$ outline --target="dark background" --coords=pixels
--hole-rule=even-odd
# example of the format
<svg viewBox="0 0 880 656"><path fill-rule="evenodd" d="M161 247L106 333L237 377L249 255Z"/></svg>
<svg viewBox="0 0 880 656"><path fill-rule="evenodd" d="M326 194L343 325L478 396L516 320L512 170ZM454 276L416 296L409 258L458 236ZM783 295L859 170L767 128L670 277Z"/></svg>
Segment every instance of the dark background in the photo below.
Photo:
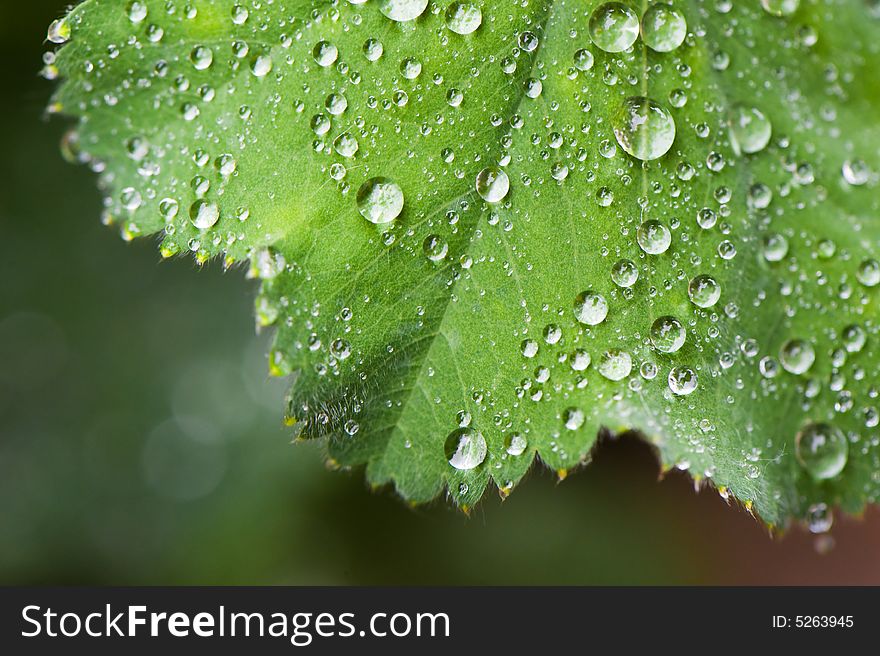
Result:
<svg viewBox="0 0 880 656"><path fill-rule="evenodd" d="M255 338L252 317L253 285L238 271L223 274L215 264L200 271L189 261L160 262L154 238L127 244L98 221L102 202L91 173L63 162L57 146L66 122L42 114L53 84L39 78L46 26L62 12L65 2L34 0L0 4L0 55L2 82L0 158L0 584L193 584L664 584L790 583L880 584L880 512L873 510L862 520L840 518L817 552L814 536L797 528L781 539L771 539L759 523L709 490L696 494L688 477L674 473L661 483L651 450L632 438L603 446L594 464L558 485L552 473L537 468L504 504L491 495L468 519L439 500L433 506L411 510L388 490L368 491L361 472L333 473L324 468L318 445L292 446L281 422L283 384L266 380L266 336Z"/></svg>

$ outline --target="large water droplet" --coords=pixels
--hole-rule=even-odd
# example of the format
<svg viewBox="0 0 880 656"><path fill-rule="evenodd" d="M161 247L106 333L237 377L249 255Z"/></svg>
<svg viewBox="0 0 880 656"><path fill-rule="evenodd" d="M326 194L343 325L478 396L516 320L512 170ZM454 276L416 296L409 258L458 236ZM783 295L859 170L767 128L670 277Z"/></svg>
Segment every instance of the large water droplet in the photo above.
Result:
<svg viewBox="0 0 880 656"><path fill-rule="evenodd" d="M485 439L480 432L470 427L456 429L448 436L445 445L446 456L450 465L459 470L470 470L475 468L483 462L487 454L487 445Z"/></svg>
<svg viewBox="0 0 880 656"><path fill-rule="evenodd" d="M845 435L841 430L827 423L810 423L796 436L796 457L801 464L814 479L821 480L832 478L840 473L846 465L848 454L848 443Z"/></svg>
<svg viewBox="0 0 880 656"><path fill-rule="evenodd" d="M720 298L721 288L715 279L708 275L703 274L695 277L689 282L688 289L688 294L691 301L700 308L708 308L714 306Z"/></svg>
<svg viewBox="0 0 880 656"><path fill-rule="evenodd" d="M216 224L219 219L220 210L216 203L209 202L203 199L199 199L190 208L190 219L192 223L197 229L204 230L210 228Z"/></svg>
<svg viewBox="0 0 880 656"><path fill-rule="evenodd" d="M638 16L631 8L620 2L608 2L597 7L592 13L589 24L589 33L594 44L604 51L613 53L624 51L633 45L639 36L639 23Z"/></svg>
<svg viewBox="0 0 880 656"><path fill-rule="evenodd" d="M649 220L642 223L637 230L637 241L640 247L645 253L655 255L664 253L669 247L671 243L671 234L668 228L656 220Z"/></svg>
<svg viewBox="0 0 880 656"><path fill-rule="evenodd" d="M667 380L670 390L675 394L681 396L690 394L697 389L698 381L696 372L692 369L688 367L675 367L670 372Z"/></svg>
<svg viewBox="0 0 880 656"><path fill-rule="evenodd" d="M606 299L600 294L590 291L586 291L581 293L576 297L574 305L575 316L578 322L591 326L600 324L604 321L608 313L609 308Z"/></svg>
<svg viewBox="0 0 880 656"><path fill-rule="evenodd" d="M613 127L616 140L625 151L632 156L645 161L659 158L668 152L675 138L676 130L675 123L670 112L657 102L642 96L635 96L626 99L613 120Z"/></svg>
<svg viewBox="0 0 880 656"><path fill-rule="evenodd" d="M404 206L404 196L400 187L390 179L383 177L376 177L368 180L362 184L358 191L356 199L358 210L364 218L375 224L389 223L398 217Z"/></svg>
<svg viewBox="0 0 880 656"><path fill-rule="evenodd" d="M614 264L611 269L611 277L614 283L620 287L625 288L631 287L637 282L639 274L638 269L632 261L627 259L621 259Z"/></svg>
<svg viewBox="0 0 880 656"><path fill-rule="evenodd" d="M47 34L47 40L56 44L62 44L68 41L71 36L71 30L70 25L65 18L54 20L49 26Z"/></svg>
<svg viewBox="0 0 880 656"><path fill-rule="evenodd" d="M319 41L314 47L312 53L317 64L323 67L328 67L335 63L338 57L338 48L332 43L325 41Z"/></svg>
<svg viewBox="0 0 880 656"><path fill-rule="evenodd" d="M600 374L607 379L613 381L618 381L628 377L632 369L632 357L628 352L617 349L613 349L603 352L599 361L597 368Z"/></svg>
<svg viewBox="0 0 880 656"><path fill-rule="evenodd" d="M677 351L684 345L686 338L686 330L677 318L670 316L663 316L658 318L652 323L650 331L650 337L652 345L659 351L665 353L672 353Z"/></svg>
<svg viewBox="0 0 880 656"><path fill-rule="evenodd" d="M731 144L734 150L738 154L744 153L749 154L756 153L764 149L769 143L772 133L772 127L768 118L757 108L743 105L735 105L731 110L729 123Z"/></svg>
<svg viewBox="0 0 880 656"><path fill-rule="evenodd" d="M800 0L760 0L761 4L765 11L775 16L787 16L792 14L798 9Z"/></svg>
<svg viewBox="0 0 880 656"><path fill-rule="evenodd" d="M509 191L509 179L506 173L501 169L495 166L484 168L477 176L475 186L478 193L487 203L498 203L506 197Z"/></svg>
<svg viewBox="0 0 880 656"><path fill-rule="evenodd" d="M471 34L480 27L482 20L482 13L479 5L469 2L454 2L447 7L445 14L446 25L452 31L458 34L463 35Z"/></svg>
<svg viewBox="0 0 880 656"><path fill-rule="evenodd" d="M790 373L798 375L806 373L814 363L815 359L815 352L811 344L805 340L797 339L793 339L784 343L780 350L780 361L784 369Z"/></svg>
<svg viewBox="0 0 880 656"><path fill-rule="evenodd" d="M428 0L381 0L379 4L379 9L381 13L391 20L398 22L404 22L413 20L419 17L424 12L428 5Z"/></svg>
<svg viewBox="0 0 880 656"><path fill-rule="evenodd" d="M644 13L641 23L641 32L643 40L648 47L659 52L669 52L681 45L687 34L687 22L681 11L668 4L659 3L650 6Z"/></svg>

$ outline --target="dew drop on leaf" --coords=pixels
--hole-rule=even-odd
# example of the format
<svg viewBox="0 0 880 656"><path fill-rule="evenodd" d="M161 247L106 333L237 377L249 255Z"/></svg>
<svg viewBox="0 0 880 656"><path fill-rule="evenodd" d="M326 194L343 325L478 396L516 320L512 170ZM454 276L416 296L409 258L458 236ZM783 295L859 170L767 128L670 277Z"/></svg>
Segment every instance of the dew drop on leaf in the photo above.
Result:
<svg viewBox="0 0 880 656"><path fill-rule="evenodd" d="M780 361L784 369L790 373L797 375L806 373L811 367L815 360L815 352L812 345L807 341L799 339L793 339L785 342L780 349Z"/></svg>
<svg viewBox="0 0 880 656"><path fill-rule="evenodd" d="M470 34L477 30L480 26L482 21L482 13L479 5L469 2L453 2L447 8L445 12L445 19L447 27L452 31L460 35L465 35Z"/></svg>
<svg viewBox="0 0 880 656"><path fill-rule="evenodd" d="M404 196L402 191L396 183L386 177L376 177L368 180L362 184L357 193L356 201L358 210L362 216L372 223L377 224L389 223L397 218L403 209L404 201Z"/></svg>
<svg viewBox="0 0 880 656"><path fill-rule="evenodd" d="M484 461L487 454L487 446L484 436L478 431L469 427L456 429L448 435L445 445L445 451L449 464L457 470L471 470L477 467Z"/></svg>
<svg viewBox="0 0 880 656"><path fill-rule="evenodd" d="M702 274L691 279L688 286L688 295L692 303L702 308L708 308L714 306L720 298L721 290L720 286L714 278L708 275Z"/></svg>
<svg viewBox="0 0 880 656"><path fill-rule="evenodd" d="M811 423L798 433L796 440L796 458L812 478L819 480L826 480L838 475L845 467L848 455L848 443L846 437L842 431L836 427L826 423Z"/></svg>
<svg viewBox="0 0 880 656"><path fill-rule="evenodd" d="M689 367L674 367L670 372L667 379L669 389L675 394L681 396L688 395L695 391L697 387L698 381L696 372Z"/></svg>
<svg viewBox="0 0 880 656"><path fill-rule="evenodd" d="M581 293L576 297L574 305L574 310L577 321L583 324L592 326L597 325L603 322L608 314L609 308L607 301L602 295L591 291L586 291Z"/></svg>
<svg viewBox="0 0 880 656"><path fill-rule="evenodd" d="M652 255L656 255L664 253L669 247L671 243L671 234L668 228L661 223L655 220L649 220L642 223L637 230L637 241L641 249L646 253Z"/></svg>
<svg viewBox="0 0 880 656"><path fill-rule="evenodd" d="M730 134L731 144L734 150L738 154L742 153L751 154L759 152L767 146L772 134L772 127L768 118L757 108L738 104L732 108L730 119Z"/></svg>
<svg viewBox="0 0 880 656"><path fill-rule="evenodd" d="M314 59L317 64L322 67L328 67L335 63L338 57L338 48L333 44L326 41L319 41L314 47L312 53Z"/></svg>
<svg viewBox="0 0 880 656"><path fill-rule="evenodd" d="M620 2L610 2L599 5L593 12L589 22L589 32L591 39L596 46L605 51L612 53L621 52L631 47L637 39L639 34L639 20L635 12L628 6Z"/></svg>
<svg viewBox="0 0 880 656"><path fill-rule="evenodd" d="M193 225L200 230L204 230L212 227L218 222L220 211L217 205L201 198L195 202L190 208L190 219Z"/></svg>
<svg viewBox="0 0 880 656"><path fill-rule="evenodd" d="M600 374L607 379L613 381L619 381L629 376L632 369L632 356L626 351L618 349L610 349L602 353L597 368Z"/></svg>
<svg viewBox="0 0 880 656"><path fill-rule="evenodd" d="M505 450L508 455L516 457L524 453L527 447L527 440L520 432L514 432L507 436L505 440Z"/></svg>
<svg viewBox="0 0 880 656"><path fill-rule="evenodd" d="M654 348L663 353L672 353L677 351L684 345L686 338L686 330L677 318L670 316L663 316L656 319L652 324L650 330L650 338Z"/></svg>
<svg viewBox="0 0 880 656"><path fill-rule="evenodd" d="M419 17L424 12L428 5L428 0L380 0L379 6L379 10L383 15L392 20L398 22L404 22L413 20Z"/></svg>
<svg viewBox="0 0 880 656"><path fill-rule="evenodd" d="M613 282L618 286L622 288L627 288L631 287L637 282L639 275L638 269L632 261L627 259L620 259L611 267L611 277Z"/></svg>
<svg viewBox="0 0 880 656"><path fill-rule="evenodd" d="M794 13L799 7L800 0L760 0L763 8L766 12L774 16L788 16Z"/></svg>
<svg viewBox="0 0 880 656"><path fill-rule="evenodd" d="M498 203L506 197L509 191L509 179L506 173L501 169L497 167L487 167L480 171L476 179L475 188L479 195L488 203Z"/></svg>
<svg viewBox="0 0 880 656"><path fill-rule="evenodd" d="M642 39L649 48L658 52L669 52L679 47L687 36L687 24L683 13L671 5L663 3L658 3L650 6L645 12L641 21L641 29Z"/></svg>
<svg viewBox="0 0 880 656"><path fill-rule="evenodd" d="M655 101L645 97L635 96L626 99L612 121L616 140L625 151L632 156L644 161L657 159L669 151L675 138L676 130L674 119L668 110Z"/></svg>

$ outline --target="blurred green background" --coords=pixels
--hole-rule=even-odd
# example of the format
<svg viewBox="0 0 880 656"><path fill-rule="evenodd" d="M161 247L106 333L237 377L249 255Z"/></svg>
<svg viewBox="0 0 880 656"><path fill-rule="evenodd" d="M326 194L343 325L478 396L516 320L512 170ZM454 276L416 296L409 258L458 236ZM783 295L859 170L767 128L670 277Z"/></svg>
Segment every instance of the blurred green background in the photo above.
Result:
<svg viewBox="0 0 880 656"><path fill-rule="evenodd" d="M838 518L830 540L818 544L800 528L773 540L754 519L707 490L695 495L688 477L676 473L658 483L656 462L648 448L632 439L605 444L592 465L561 483L539 467L506 502L490 497L468 519L439 500L431 507L411 510L388 490L368 491L361 472L335 473L325 469L319 445L292 446L281 422L283 384L266 377L267 336L255 336L252 318L253 285L238 271L223 274L215 264L200 271L190 261L161 262L153 238L127 244L98 221L102 202L91 172L64 163L57 148L66 123L43 115L53 84L38 77L46 27L64 9L63 1L37 0L0 5L2 79L0 186L0 584L658 584L803 583L880 584L880 512L872 510L861 520Z"/></svg>

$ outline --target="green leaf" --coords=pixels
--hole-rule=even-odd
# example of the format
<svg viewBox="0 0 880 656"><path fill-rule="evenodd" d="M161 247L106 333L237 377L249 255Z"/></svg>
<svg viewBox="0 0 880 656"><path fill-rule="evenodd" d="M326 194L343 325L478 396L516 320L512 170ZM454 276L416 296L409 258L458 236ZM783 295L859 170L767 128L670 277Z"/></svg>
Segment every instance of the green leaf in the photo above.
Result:
<svg viewBox="0 0 880 656"><path fill-rule="evenodd" d="M404 498L423 503L445 490L461 507L475 503L490 483L509 493L536 457L561 474L588 461L600 430L639 429L658 449L664 465L688 470L752 507L769 525L806 517L821 531L833 504L853 513L877 498L880 482L878 415L878 179L880 148L878 3L847 0L675 1L675 10L647 3L543 2L424 3L417 0L349 2L177 0L86 0L50 31L57 42L70 37L46 72L64 77L52 109L79 118L66 152L98 170L107 197L105 215L127 238L164 231L162 253L245 262L262 283L256 305L259 325L277 330L269 369L293 379L287 415L298 437L326 439L330 455L341 466L365 465L372 484L393 483Z"/></svg>

